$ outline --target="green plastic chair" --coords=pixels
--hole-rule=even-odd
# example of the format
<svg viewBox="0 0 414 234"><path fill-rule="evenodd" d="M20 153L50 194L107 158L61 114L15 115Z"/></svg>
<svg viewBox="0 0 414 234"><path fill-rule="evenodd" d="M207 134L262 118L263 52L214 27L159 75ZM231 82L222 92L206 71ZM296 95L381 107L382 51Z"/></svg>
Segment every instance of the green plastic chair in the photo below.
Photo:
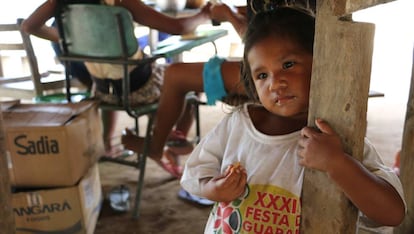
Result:
<svg viewBox="0 0 414 234"><path fill-rule="evenodd" d="M151 131L153 122L153 118L158 107L158 103L144 105L131 107L128 99L130 79L126 65L146 63L150 63L163 56L155 56L148 58L138 60L128 59L138 50L138 43L134 33L134 27L132 17L128 10L120 7L89 4L72 4L74 5L60 6L56 17L61 40L62 54L59 58L65 62L67 82L69 79L69 61L88 61L92 62L120 64L124 66L123 88L122 105L113 105L101 104L100 107L103 111L108 111L125 110L135 121L135 130L139 135L138 119L143 116L148 116L148 121L146 127L144 149L143 153L136 155L138 157L134 161L118 158L105 158L105 161L113 162L139 169L138 179L135 200L135 204L133 208L133 217L138 219L139 213L140 201L145 171L146 159L151 138ZM68 95L66 99L71 100L70 87L66 87Z"/></svg>
<svg viewBox="0 0 414 234"><path fill-rule="evenodd" d="M0 37L9 39L0 41L0 54L7 54L11 52L10 59L24 59L25 63L28 67L28 71L19 72L20 69L12 67L7 68L17 72L16 75L11 76L3 73L4 65L0 63L0 96L16 99L24 99L31 100L36 103L43 102L51 102L56 103L67 102L66 98L66 94L62 92L65 87L65 77L63 73L44 70L39 68L38 54L35 52L41 52L35 50L32 40L33 35L28 34L22 30L21 25L24 19L19 17L15 23L0 24ZM73 101L87 97L88 93L82 91L87 89L77 80L75 79L71 81L72 87L76 87L79 92L75 93Z"/></svg>

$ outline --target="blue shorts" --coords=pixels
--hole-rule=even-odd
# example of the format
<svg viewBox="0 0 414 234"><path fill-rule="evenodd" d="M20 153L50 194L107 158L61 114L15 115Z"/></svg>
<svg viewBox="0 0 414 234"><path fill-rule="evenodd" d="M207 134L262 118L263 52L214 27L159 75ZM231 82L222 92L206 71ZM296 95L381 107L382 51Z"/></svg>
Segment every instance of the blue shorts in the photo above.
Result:
<svg viewBox="0 0 414 234"><path fill-rule="evenodd" d="M226 59L215 56L210 59L205 64L203 70L203 79L204 91L207 97L207 105L215 105L216 101L221 99L227 95L227 93L225 89L221 72L221 65Z"/></svg>

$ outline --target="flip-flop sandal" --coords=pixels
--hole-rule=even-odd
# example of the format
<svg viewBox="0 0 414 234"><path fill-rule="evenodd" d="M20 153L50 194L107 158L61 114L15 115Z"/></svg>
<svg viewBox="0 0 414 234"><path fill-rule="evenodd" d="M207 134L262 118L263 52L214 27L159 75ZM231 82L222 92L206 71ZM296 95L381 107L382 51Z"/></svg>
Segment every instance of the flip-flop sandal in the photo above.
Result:
<svg viewBox="0 0 414 234"><path fill-rule="evenodd" d="M173 176L179 179L182 175L183 169L179 164L179 161L177 157L178 155L174 153L174 152L167 148L168 149L165 149L162 157L160 161L157 161L157 164L161 166L162 168ZM162 160L165 159L167 160Z"/></svg>
<svg viewBox="0 0 414 234"><path fill-rule="evenodd" d="M175 139L171 138L173 139L168 139L166 143L167 146L176 147L186 147L191 146L194 144L192 143L186 139Z"/></svg>
<svg viewBox="0 0 414 234"><path fill-rule="evenodd" d="M100 157L100 161L107 161L113 159L122 159L126 158L135 154L135 152L130 150L123 150L118 152L111 154L113 155L104 155Z"/></svg>
<svg viewBox="0 0 414 234"><path fill-rule="evenodd" d="M114 139L118 137L119 136L114 136L105 144L110 145L111 145L110 149L106 150L103 156L105 158L122 158L134 155L134 152L128 149L125 149L125 148L122 143L118 142L112 142Z"/></svg>
<svg viewBox="0 0 414 234"><path fill-rule="evenodd" d="M167 146L169 150L169 151L174 152L175 156L176 154L177 156L190 154L193 150L194 149L193 145L189 145L184 147L180 147L168 146L167 144Z"/></svg>
<svg viewBox="0 0 414 234"><path fill-rule="evenodd" d="M195 203L199 205L206 206L210 206L214 204L216 202L207 199L205 198L199 197L191 194L185 190L181 188L178 193L178 197L184 200L189 201L193 203Z"/></svg>
<svg viewBox="0 0 414 234"><path fill-rule="evenodd" d="M134 151L129 150L124 148L121 143L116 145L113 145L112 148L111 152L107 152L100 158L107 158L105 159L112 158L123 158L131 156L135 154Z"/></svg>
<svg viewBox="0 0 414 234"><path fill-rule="evenodd" d="M194 147L192 142L189 142L186 137L182 132L178 130L175 130L171 132L169 137L166 143L166 147L167 146L173 150L177 155L185 155L191 153Z"/></svg>
<svg viewBox="0 0 414 234"><path fill-rule="evenodd" d="M161 166L164 170L174 177L177 177L175 178L180 179L182 175L182 170L183 170L181 166L177 166L167 162L161 161L156 163Z"/></svg>

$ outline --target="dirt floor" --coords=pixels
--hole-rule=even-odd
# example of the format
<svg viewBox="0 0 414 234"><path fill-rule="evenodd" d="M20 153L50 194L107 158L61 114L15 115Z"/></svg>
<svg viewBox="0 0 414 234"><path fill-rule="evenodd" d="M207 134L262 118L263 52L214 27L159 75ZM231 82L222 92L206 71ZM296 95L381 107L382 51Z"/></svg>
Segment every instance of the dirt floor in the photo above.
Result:
<svg viewBox="0 0 414 234"><path fill-rule="evenodd" d="M146 178L141 201L140 215L138 219L134 220L131 212L122 214L114 212L110 207L108 200L104 201L101 213L97 224L95 233L109 234L110 233L143 233L147 234L156 233L202 233L204 225L210 209L210 207L203 207L188 203L178 198L177 193L179 190L179 183L167 174L155 168L155 165L148 165ZM117 180L111 180L114 184L110 183L104 179L103 189L104 194L108 194L108 190L114 185L121 183L127 185L130 189L132 199L135 195L135 182L138 175L131 169L126 170L116 166L109 166L104 163L100 165L101 173L110 173L114 174L119 173ZM119 171L123 171L122 175ZM118 179L119 183L115 183Z"/></svg>
<svg viewBox="0 0 414 234"><path fill-rule="evenodd" d="M163 233L167 234L178 233L202 233L211 207L201 206L182 200L176 196L180 188L178 181L164 171L151 160L147 160L145 182L141 202L140 215L138 219L134 220L131 213L116 213L110 207L107 199L105 198L95 231L96 234L127 234L138 233L142 234ZM405 116L405 105L395 103L384 98L373 98L369 100L368 123L367 135L377 147L378 151L382 154L385 164L392 165L395 152L400 148L403 125ZM138 172L136 169L106 162L99 163L102 187L106 198L108 191L115 186L122 184L126 185L131 191L131 203L135 194L135 187ZM224 114L223 108L220 104L213 107L201 106L202 120L202 134L206 133ZM125 115L119 125L119 132L127 126L132 126L132 119ZM377 232L359 232L362 233L391 233L391 228L384 228ZM183 156L181 161L182 165L188 156Z"/></svg>
<svg viewBox="0 0 414 234"><path fill-rule="evenodd" d="M170 175L149 159L147 162L144 187L142 194L140 213L139 219L135 220L132 217L132 212L122 213L118 213L112 210L107 199L104 200L103 206L96 227L95 233L109 234L134 233L146 234L157 233L202 233L211 207L198 205L178 198L178 192L180 188L179 181ZM99 165L103 191L105 198L107 198L109 191L115 186L122 184L126 185L129 189L131 194L131 206L135 195L136 183L139 171L133 168L107 162L100 162ZM221 105L211 107L201 107L203 124L201 127L202 134L206 133L221 117L224 113L221 109ZM123 117L118 127L120 133L123 128L133 125L132 119L122 113ZM181 157L180 161L183 165L188 155ZM190 137L194 137L194 128L191 133Z"/></svg>

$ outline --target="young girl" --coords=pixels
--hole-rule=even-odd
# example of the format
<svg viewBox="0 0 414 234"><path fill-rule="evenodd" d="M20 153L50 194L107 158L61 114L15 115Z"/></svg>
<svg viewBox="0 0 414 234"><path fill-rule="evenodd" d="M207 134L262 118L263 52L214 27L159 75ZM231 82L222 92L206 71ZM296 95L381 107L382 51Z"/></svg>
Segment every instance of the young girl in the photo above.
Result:
<svg viewBox="0 0 414 234"><path fill-rule="evenodd" d="M205 233L299 233L301 208L300 198L305 167L321 170L325 172L357 207L370 219L382 225L398 225L405 216L405 207L401 184L393 171L383 165L379 156L371 144L366 140L363 164L344 152L339 137L325 121L317 118L316 125L320 131L307 127L307 119L312 62L315 21L313 16L302 10L287 7L257 14L249 26L245 38L243 82L247 91L256 102L244 105L223 119L201 142L195 149L186 163L181 185L189 192L216 202L205 229Z"/></svg>

